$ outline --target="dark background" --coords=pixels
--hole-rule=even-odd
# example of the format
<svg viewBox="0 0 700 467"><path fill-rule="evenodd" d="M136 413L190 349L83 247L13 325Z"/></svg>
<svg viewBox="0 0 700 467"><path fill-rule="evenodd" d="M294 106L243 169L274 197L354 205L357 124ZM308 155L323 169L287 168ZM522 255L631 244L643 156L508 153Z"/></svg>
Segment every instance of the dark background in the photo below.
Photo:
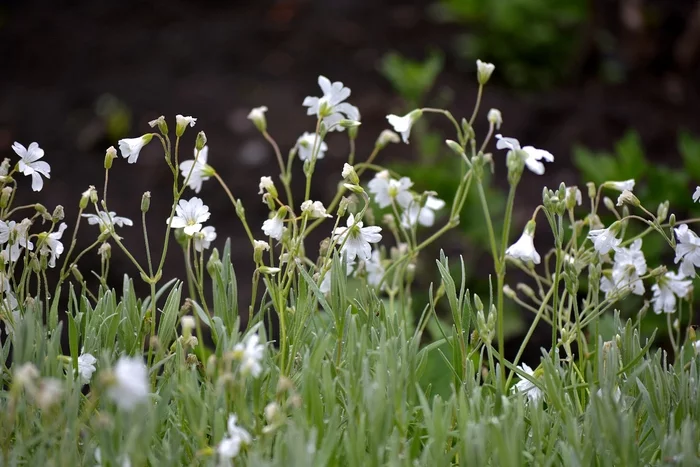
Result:
<svg viewBox="0 0 700 467"><path fill-rule="evenodd" d="M51 210L57 203L66 206L66 221L73 226L79 196L91 183L102 189L104 151L123 137L134 137L150 131L146 122L164 114L173 130L176 113L198 117L197 125L185 134L181 159L189 159L197 130L205 130L210 145L209 160L245 205L252 228L262 238L259 226L268 213L256 192L260 175L277 175L274 154L245 116L253 106L268 105L268 127L285 154L303 131L313 131L315 121L301 105L305 96L321 94L315 81L320 73L353 89L349 101L360 108L362 119L357 159L366 157L380 131L386 127L385 114L405 110L404 103L378 69L381 58L390 50L420 60L431 50L442 51L445 66L434 88L451 92L450 110L459 117L470 115L476 92L475 63L460 56L456 40L473 26L462 22L439 23L432 12L436 0L408 2L365 0L187 1L25 1L0 2L0 157L13 157L11 142L39 142L53 171L41 194L31 194L29 179L21 178L22 201L41 201ZM501 75L499 63L483 100L483 122L487 108L498 107L504 115L503 133L554 153L556 159L543 178L525 176L513 230L518 232L540 200L542 186L578 182L569 159L574 143L606 151L630 128L638 131L651 159L673 165L678 161L676 138L679 127L700 135L697 49L699 40L700 6L692 0L655 1L590 0L586 21L564 33L578 39L566 61L536 65L562 68L561 77L546 85L514 86ZM148 189L154 194L149 219L151 239L160 238L169 209L170 176L156 140L143 151L136 166L119 159L110 174L109 206L119 214L138 220L141 194ZM233 209L223 191L211 180L199 194L210 207L219 236L214 245L221 247L226 237L232 237L235 264L246 304L251 250ZM327 157L319 166L312 198L329 201L347 153L346 138L332 134ZM138 225L122 232L128 245L140 260L144 253ZM112 279L116 286L123 273L136 273L121 253L114 251ZM415 158L413 146L395 145L383 156L397 161ZM182 275L182 257L170 254L165 277ZM97 254L86 256L83 268L99 268ZM85 225L79 245L88 245L93 239ZM453 237L450 242L453 253L467 247ZM615 68L615 79L606 78L601 69Z"/></svg>

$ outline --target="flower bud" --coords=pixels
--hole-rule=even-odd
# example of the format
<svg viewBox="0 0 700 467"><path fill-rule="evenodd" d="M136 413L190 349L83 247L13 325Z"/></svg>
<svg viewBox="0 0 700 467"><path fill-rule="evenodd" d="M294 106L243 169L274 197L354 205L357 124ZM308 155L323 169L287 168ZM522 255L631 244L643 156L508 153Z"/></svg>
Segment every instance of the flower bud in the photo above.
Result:
<svg viewBox="0 0 700 467"><path fill-rule="evenodd" d="M150 191L147 191L143 193L141 203L141 211L142 213L146 213L149 211L150 207L151 195Z"/></svg>
<svg viewBox="0 0 700 467"><path fill-rule="evenodd" d="M605 196L603 199L603 202L606 208L612 212L617 212L615 206L613 202L609 197Z"/></svg>
<svg viewBox="0 0 700 467"><path fill-rule="evenodd" d="M448 147L454 152L461 157L463 157L465 153L464 152L463 148L456 142L452 140L448 139L445 142Z"/></svg>
<svg viewBox="0 0 700 467"><path fill-rule="evenodd" d="M263 274L269 275L273 275L281 271L281 269L276 267L260 266L257 270Z"/></svg>
<svg viewBox="0 0 700 467"><path fill-rule="evenodd" d="M377 139L375 144L375 148L380 149L385 148L388 144L393 143L395 144L400 142L400 137L394 132L390 130L383 130Z"/></svg>
<svg viewBox="0 0 700 467"><path fill-rule="evenodd" d="M149 126L152 128L157 127L161 134L165 136L167 135L169 130L164 116L161 115L161 116L156 119L149 122Z"/></svg>
<svg viewBox="0 0 700 467"><path fill-rule="evenodd" d="M495 69L495 65L487 62L482 62L481 60L477 60L476 65L477 63L477 77L479 85L485 85L489 80L491 75Z"/></svg>
<svg viewBox="0 0 700 467"><path fill-rule="evenodd" d="M181 137L184 133L187 126L194 127L196 123L197 119L191 116L186 117L178 114L176 117L176 136ZM200 149L202 148L197 148Z"/></svg>
<svg viewBox="0 0 700 467"><path fill-rule="evenodd" d="M110 146L106 151L104 161L104 168L108 170L111 169L113 160L117 157L117 153L116 149L112 146Z"/></svg>
<svg viewBox="0 0 700 467"><path fill-rule="evenodd" d="M222 262L220 259L219 253L217 248L214 248L211 253L206 265L207 271L211 276L215 276L217 272L220 272L222 268Z"/></svg>
<svg viewBox="0 0 700 467"><path fill-rule="evenodd" d="M361 194L365 193L364 189L360 186L355 184L345 183L344 186L345 188L354 193Z"/></svg>
<svg viewBox="0 0 700 467"><path fill-rule="evenodd" d="M484 306L483 303L480 298L477 294L474 294L473 297L474 304L477 311L482 311L484 310Z"/></svg>
<svg viewBox="0 0 700 467"><path fill-rule="evenodd" d="M586 184L588 192L588 196L590 199L594 199L596 195L596 187L594 183L593 182L589 182Z"/></svg>
<svg viewBox="0 0 700 467"><path fill-rule="evenodd" d="M11 161L9 158L5 158L0 165L0 177L4 177L8 175L11 163Z"/></svg>
<svg viewBox="0 0 700 467"><path fill-rule="evenodd" d="M490 124L494 125L497 130L499 130L503 122L502 117L500 110L493 108L491 109L490 109L487 115L487 119Z"/></svg>
<svg viewBox="0 0 700 467"><path fill-rule="evenodd" d="M664 202L659 204L657 211L657 220L658 222L662 222L667 218L669 209L669 202L668 200Z"/></svg>
<svg viewBox="0 0 700 467"><path fill-rule="evenodd" d="M267 124L266 120L265 113L269 109L265 106L261 106L252 109L248 115L247 118L252 121L256 128L262 133L266 132Z"/></svg>
<svg viewBox="0 0 700 467"><path fill-rule="evenodd" d="M65 213L64 214L64 209L62 205L57 205L54 210L52 214L52 221L54 222L58 222L64 219Z"/></svg>
<svg viewBox="0 0 700 467"><path fill-rule="evenodd" d="M640 201L631 191L627 190L623 190L619 197L618 196L617 206L623 206L624 204L628 204L632 206L636 207L640 206Z"/></svg>
<svg viewBox="0 0 700 467"><path fill-rule="evenodd" d="M254 253L254 260L256 264L260 264L262 261L262 256L265 251L269 251L270 247L266 241L255 240L253 241Z"/></svg>
<svg viewBox="0 0 700 467"><path fill-rule="evenodd" d="M9 186L5 187L4 187L0 193L0 208L6 208L9 204L10 198L12 194L13 190L13 188Z"/></svg>
<svg viewBox="0 0 700 467"><path fill-rule="evenodd" d="M192 331L196 326L196 322L194 317L190 315L180 317L180 321L182 332L183 337L187 338L192 335Z"/></svg>
<svg viewBox="0 0 700 467"><path fill-rule="evenodd" d="M80 209L82 210L86 209L89 203L93 203L97 202L97 194L96 190L94 186L90 185L86 191L82 193L81 198L79 204Z"/></svg>
<svg viewBox="0 0 700 467"><path fill-rule="evenodd" d="M461 122L461 126L465 137L465 141L468 141L475 138L475 133L473 128L469 123L466 118L463 118Z"/></svg>
<svg viewBox="0 0 700 467"><path fill-rule="evenodd" d="M343 179L347 180L353 184L359 185L360 181L358 176L353 166L347 163L345 163L341 174Z"/></svg>
<svg viewBox="0 0 700 467"><path fill-rule="evenodd" d="M207 143L207 139L206 134L202 131L200 131L197 135L195 145L196 151L200 151L205 147Z"/></svg>
<svg viewBox="0 0 700 467"><path fill-rule="evenodd" d="M100 256L102 261L105 261L110 259L111 255L111 246L109 243L105 242L98 248L98 255Z"/></svg>
<svg viewBox="0 0 700 467"><path fill-rule="evenodd" d="M503 292L506 297L511 299L515 299L518 297L517 296L516 292L507 284L503 286Z"/></svg>
<svg viewBox="0 0 700 467"><path fill-rule="evenodd" d="M672 213L669 217L669 226L672 228L674 228L676 224L676 218L675 213Z"/></svg>
<svg viewBox="0 0 700 467"><path fill-rule="evenodd" d="M71 272L72 274L79 283L83 283L84 279L83 275L82 274L79 270L75 264L71 268Z"/></svg>
<svg viewBox="0 0 700 467"><path fill-rule="evenodd" d="M341 119L339 122L339 126L346 129L355 128L361 125L361 122L354 120L345 119Z"/></svg>

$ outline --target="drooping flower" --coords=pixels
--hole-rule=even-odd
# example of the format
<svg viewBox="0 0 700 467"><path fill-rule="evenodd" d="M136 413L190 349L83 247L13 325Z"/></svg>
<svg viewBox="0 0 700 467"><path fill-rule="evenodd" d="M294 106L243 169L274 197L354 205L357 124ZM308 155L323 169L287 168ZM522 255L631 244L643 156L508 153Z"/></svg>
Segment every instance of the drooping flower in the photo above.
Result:
<svg viewBox="0 0 700 467"><path fill-rule="evenodd" d="M307 215L311 218L328 218L333 217L329 214L327 214L325 207L321 201L315 201L307 200L302 203L301 208L302 213Z"/></svg>
<svg viewBox="0 0 700 467"><path fill-rule="evenodd" d="M679 270L683 276L694 277L696 267L700 267L700 238L685 224L683 224L674 229L677 239L675 263L681 262Z"/></svg>
<svg viewBox="0 0 700 467"><path fill-rule="evenodd" d="M346 261L352 261L357 257L362 260L368 260L371 256L371 243L376 243L380 241L382 237L380 233L381 227L375 226L363 227L363 221L355 222L354 214L349 214L347 221L347 227L339 227L334 230L333 235L333 239L337 244L341 245L341 253L346 253Z"/></svg>
<svg viewBox="0 0 700 467"><path fill-rule="evenodd" d="M611 227L604 229L594 229L589 231L588 238L593 241L595 250L599 253L603 255L616 248L621 243L620 239L616 238L617 230L617 225L614 223Z"/></svg>
<svg viewBox="0 0 700 467"><path fill-rule="evenodd" d="M64 231L67 227L67 223L61 223L58 230L47 235L42 243L39 251L41 255L45 255L48 256L48 264L51 268L55 267L55 260L61 255L64 250L64 246L60 240Z"/></svg>
<svg viewBox="0 0 700 467"><path fill-rule="evenodd" d="M384 170L377 173L373 179L368 184L369 191L374 195L375 201L380 208L385 208L391 205L394 200L403 208L408 207L413 201L413 196L409 190L413 186L413 182L407 177L403 177L398 180L391 178L388 171Z"/></svg>
<svg viewBox="0 0 700 467"><path fill-rule="evenodd" d="M243 374L250 374L256 379L262 372L262 368L261 364L264 354L264 345L260 344L258 333L249 335L242 343L235 344L233 351L234 357L241 362L241 370Z"/></svg>
<svg viewBox="0 0 700 467"><path fill-rule="evenodd" d="M652 301L654 311L656 314L665 313L673 313L676 309L677 298L683 298L687 296L692 288L692 280L684 279L683 275L679 273L667 272L665 275L659 278L657 284L652 285L653 296Z"/></svg>
<svg viewBox="0 0 700 467"><path fill-rule="evenodd" d="M205 249L209 248L212 241L214 241L217 237L215 227L211 226L207 226L200 229L202 230L193 234L194 245L195 251L201 252Z"/></svg>
<svg viewBox="0 0 700 467"><path fill-rule="evenodd" d="M79 379L82 386L89 383L91 379L93 374L96 370L95 364L97 363L97 359L93 355L89 353L83 353L78 358L78 371Z"/></svg>
<svg viewBox="0 0 700 467"><path fill-rule="evenodd" d="M280 210L272 217L263 222L262 229L265 234L270 237L278 241L281 240L282 236L287 229L284 225L284 217L287 215Z"/></svg>
<svg viewBox="0 0 700 467"><path fill-rule="evenodd" d="M616 190L622 192L626 190L629 191L633 191L635 184L635 179L629 179L624 181L609 181L602 184L605 186Z"/></svg>
<svg viewBox="0 0 700 467"><path fill-rule="evenodd" d="M170 224L170 228L183 228L185 234L191 236L202 229L202 223L209 219L210 215L209 209L199 197L194 197L189 200L180 200L176 208L176 214L172 219L167 219L166 223Z"/></svg>
<svg viewBox="0 0 700 467"><path fill-rule="evenodd" d="M109 214L104 211L100 211L96 214L83 214L81 215L87 219L88 224L93 225L99 225L100 230L111 230L115 226L123 227L124 226L132 226L133 224L132 220L121 216L116 215L115 211L110 211Z"/></svg>
<svg viewBox="0 0 700 467"><path fill-rule="evenodd" d="M514 138L508 138L498 134L496 136L497 140L497 149L507 149L514 152L520 156L529 170L538 175L544 174L545 170L544 164L540 161L554 162L554 156L548 151L535 148L532 146L526 146L521 148L519 141Z"/></svg>
<svg viewBox="0 0 700 467"><path fill-rule="evenodd" d="M514 391L525 395L530 402L535 402L543 397L543 393L540 388L529 380L524 378L520 378L522 379L514 386ZM534 372L531 367L524 363L520 364L522 365L517 365L519 369L528 375L534 377Z"/></svg>
<svg viewBox="0 0 700 467"><path fill-rule="evenodd" d="M44 157L44 150L39 147L38 143L32 142L27 149L21 144L16 142L11 146L15 153L20 157L19 166L19 170L25 175L32 177L32 191L42 191L43 183L42 175L50 180L50 175L51 169L48 163L39 160Z"/></svg>
<svg viewBox="0 0 700 467"><path fill-rule="evenodd" d="M127 138L119 140L118 143L123 158L128 158L127 162L132 164L137 162L141 149L151 141L153 134L147 134L137 138Z"/></svg>
<svg viewBox="0 0 700 467"><path fill-rule="evenodd" d="M534 246L534 240L535 222L531 220L526 226L519 240L507 248L505 254L508 257L521 260L526 262L530 261L535 264L539 264L541 260L540 256Z"/></svg>
<svg viewBox="0 0 700 467"><path fill-rule="evenodd" d="M241 446L250 444L253 441L251 435L244 429L237 425L237 416L230 413L227 424L228 432L220 442L217 447L217 452L223 465L230 465L233 458L235 458L240 452Z"/></svg>
<svg viewBox="0 0 700 467"><path fill-rule="evenodd" d="M202 187L203 182L209 180L214 175L215 171L211 166L207 164L208 154L208 146L204 146L199 152L199 156L197 158L197 148L194 149L194 155L195 159L181 162L179 166L183 178L187 180L188 186L197 193L199 193Z"/></svg>
<svg viewBox="0 0 700 467"><path fill-rule="evenodd" d="M137 357L131 357L121 356L117 362L113 370L114 380L111 385L107 390L107 394L119 408L127 411L131 411L139 405L147 400L149 395L149 387L147 369L141 358Z"/></svg>
<svg viewBox="0 0 700 467"><path fill-rule="evenodd" d="M304 161L311 159L315 151L317 160L325 157L325 153L328 148L326 143L322 141L318 142L318 135L314 133L304 132L304 134L298 138L297 143L298 155L300 160Z"/></svg>
<svg viewBox="0 0 700 467"><path fill-rule="evenodd" d="M692 198L693 202L697 202L700 201L700 186L697 186L693 195L692 194Z"/></svg>
<svg viewBox="0 0 700 467"><path fill-rule="evenodd" d="M647 267L646 260L641 250L642 244L642 239L636 239L629 248L619 247L615 248L615 253L611 279L604 276L601 279L601 289L608 296L616 292L625 291L629 290L631 293L642 296L645 290L641 276L647 272Z"/></svg>
<svg viewBox="0 0 700 467"><path fill-rule="evenodd" d="M350 89L345 87L342 82L332 82L323 76L319 76L318 83L323 92L323 96L319 98L309 96L304 99L303 106L308 107L307 111L307 115L316 115L322 119L323 123L328 131L342 131L345 129L338 123L344 119L356 121L360 120L359 110L354 106L348 103L344 102L351 94Z"/></svg>
<svg viewBox="0 0 700 467"><path fill-rule="evenodd" d="M396 115L391 114L386 116L388 121L392 126L396 132L400 134L404 143L408 144L412 126L422 115L422 110L417 109L401 117Z"/></svg>
<svg viewBox="0 0 700 467"><path fill-rule="evenodd" d="M423 206L419 205L418 201L412 201L406 210L401 214L401 222L404 228L410 229L417 224L427 227L433 227L435 220L435 211L442 209L445 205L445 201L433 196L428 196Z"/></svg>

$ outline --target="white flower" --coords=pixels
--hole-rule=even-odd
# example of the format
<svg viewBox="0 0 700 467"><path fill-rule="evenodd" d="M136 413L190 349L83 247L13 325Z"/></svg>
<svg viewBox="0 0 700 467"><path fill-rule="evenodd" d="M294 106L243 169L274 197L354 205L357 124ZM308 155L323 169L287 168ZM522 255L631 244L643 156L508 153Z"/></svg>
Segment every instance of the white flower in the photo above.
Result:
<svg viewBox="0 0 700 467"><path fill-rule="evenodd" d="M606 254L611 250L616 248L621 242L621 240L615 237L616 231L612 230L612 227L605 229L595 229L589 231L588 238L593 241L595 250L600 254Z"/></svg>
<svg viewBox="0 0 700 467"><path fill-rule="evenodd" d="M404 143L408 144L412 126L416 120L422 116L422 110L417 109L401 117L393 114L385 116L387 119L397 133L401 134L402 139Z"/></svg>
<svg viewBox="0 0 700 467"><path fill-rule="evenodd" d="M601 290L605 292L607 296L619 291L628 290L632 293L638 295L643 295L645 288L640 276L644 275L647 270L646 258L641 250L642 244L642 239L636 239L629 248L619 247L615 249L615 253L611 280L605 276L601 278Z"/></svg>
<svg viewBox="0 0 700 467"><path fill-rule="evenodd" d="M546 150L537 149L532 146L526 146L521 148L518 140L514 138L508 138L498 134L496 136L497 140L497 149L507 149L514 152L522 157L529 170L538 175L542 175L545 171L544 165L541 161L554 162L554 156Z"/></svg>
<svg viewBox="0 0 700 467"><path fill-rule="evenodd" d="M326 143L320 140L320 145L317 143L318 139L318 134L306 132L297 139L297 144L299 159L303 161L310 160L315 152L317 152L316 159L323 159L328 148Z"/></svg>
<svg viewBox="0 0 700 467"><path fill-rule="evenodd" d="M20 158L19 165L19 170L25 175L32 176L32 191L40 191L43 186L43 180L41 174L49 180L51 168L48 163L38 160L44 157L44 150L39 147L38 143L32 142L29 146L29 148L25 148L22 144L15 142L11 147Z"/></svg>
<svg viewBox="0 0 700 467"><path fill-rule="evenodd" d="M495 126L496 130L499 130L503 122L502 117L500 110L493 108L488 111L487 118L488 122Z"/></svg>
<svg viewBox="0 0 700 467"><path fill-rule="evenodd" d="M333 268L332 264L324 274L323 278L319 286L319 290L324 294L329 293L331 288L331 281ZM355 260L351 261L346 261L346 275L349 276L352 272L355 265Z"/></svg>
<svg viewBox="0 0 700 467"><path fill-rule="evenodd" d="M698 202L700 199L700 186L697 186L693 195L692 194L692 198L693 202Z"/></svg>
<svg viewBox="0 0 700 467"><path fill-rule="evenodd" d="M44 241L41 245L40 254L49 256L48 263L49 267L54 268L56 259L60 256L64 250L64 246L60 240L64 231L67 227L66 223L61 223L59 227L58 231L51 233L46 236Z"/></svg>
<svg viewBox="0 0 700 467"><path fill-rule="evenodd" d="M82 386L89 383L93 374L96 370L95 364L97 363L97 359L89 353L83 353L78 358L78 369L79 379Z"/></svg>
<svg viewBox="0 0 700 467"><path fill-rule="evenodd" d="M603 185L621 192L626 190L633 191L635 184L635 179L629 179L624 181L609 181L604 183Z"/></svg>
<svg viewBox="0 0 700 467"><path fill-rule="evenodd" d="M482 85L486 84L494 70L496 66L491 63L485 62L480 61L482 60L476 60L477 68L477 76L479 84Z"/></svg>
<svg viewBox="0 0 700 467"><path fill-rule="evenodd" d="M115 212L111 211L108 213L104 211L99 211L98 214L83 214L81 215L87 219L88 224L93 225L99 225L101 230L110 230L115 225L120 227L127 226L132 226L133 224L132 220L121 216L117 216Z"/></svg>
<svg viewBox="0 0 700 467"><path fill-rule="evenodd" d="M269 251L270 247L270 245L265 241L258 240L254 240L253 242L254 250L263 251Z"/></svg>
<svg viewBox="0 0 700 467"><path fill-rule="evenodd" d="M252 121L258 130L265 133L267 124L265 114L269 109L265 106L261 106L252 109L248 115L247 118Z"/></svg>
<svg viewBox="0 0 700 467"><path fill-rule="evenodd" d="M355 184L359 184L359 178L353 166L345 162L341 174L342 178L350 181Z"/></svg>
<svg viewBox="0 0 700 467"><path fill-rule="evenodd" d="M383 130L380 134L376 141L375 146L380 149L385 147L391 143L399 143L401 140L398 135L394 132L390 130Z"/></svg>
<svg viewBox="0 0 700 467"><path fill-rule="evenodd" d="M410 228L416 225L416 223L426 227L430 227L434 225L435 217L435 211L442 209L445 205L445 201L442 200L433 196L428 196L426 200L425 205L421 207L417 201L413 201L405 211L401 214L401 222L404 228Z"/></svg>
<svg viewBox="0 0 700 467"><path fill-rule="evenodd" d="M107 394L115 403L120 408L129 411L133 410L136 406L147 400L149 395L148 370L140 357L131 357L121 356L117 362L113 370L114 380L113 384L107 389Z"/></svg>
<svg viewBox="0 0 700 467"><path fill-rule="evenodd" d="M136 163L138 159L140 152L144 146L150 142L153 136L152 134L147 134L137 138L128 138L119 140L118 143L123 158L128 158L127 163Z"/></svg>
<svg viewBox="0 0 700 467"><path fill-rule="evenodd" d="M205 249L209 249L211 242L217 238L215 227L211 226L206 226L200 231L193 234L194 245L195 251L201 252Z"/></svg>
<svg viewBox="0 0 700 467"><path fill-rule="evenodd" d="M332 82L323 76L319 76L318 83L324 93L321 98L308 96L304 99L303 106L308 107L307 111L307 115L316 115L321 118L325 126L328 131L343 131L344 129L339 123L344 119L356 121L360 120L359 110L354 106L344 102L351 94L350 89L345 87L342 82Z"/></svg>
<svg viewBox="0 0 700 467"><path fill-rule="evenodd" d="M307 200L302 203L301 208L302 213L306 214L311 218L320 218L324 217L328 218L333 217L327 213L325 207L321 201L315 201Z"/></svg>
<svg viewBox="0 0 700 467"><path fill-rule="evenodd" d="M195 159L181 162L179 166L183 178L187 180L188 186L197 193L200 192L203 182L209 180L211 176L215 173L212 167L207 164L208 154L208 146L204 146L199 152L199 156L197 158L197 148L194 149L194 155Z"/></svg>
<svg viewBox="0 0 700 467"><path fill-rule="evenodd" d="M534 384L529 380L522 378L514 387L514 392L518 392L525 395L529 401L534 402L542 398L544 393ZM529 376L534 376L534 371L527 364L523 363L517 367Z"/></svg>
<svg viewBox="0 0 700 467"><path fill-rule="evenodd" d="M534 226L529 221L519 240L507 248L505 254L508 257L525 261L531 261L535 264L539 264L541 260L540 256L534 246Z"/></svg>
<svg viewBox="0 0 700 467"><path fill-rule="evenodd" d="M268 236L278 241L281 240L283 234L287 229L284 225L284 217L280 215L279 210L275 215L275 216L263 222L262 231Z"/></svg>
<svg viewBox="0 0 700 467"><path fill-rule="evenodd" d="M244 429L237 425L237 416L230 413L227 424L228 432L220 442L217 447L217 451L223 464L229 463L239 454L241 447L252 442L252 436Z"/></svg>
<svg viewBox="0 0 700 467"><path fill-rule="evenodd" d="M205 205L201 199L197 197L193 197L189 201L181 199L176 207L176 215L171 219L166 220L166 223L169 223L171 228L183 228L186 235L191 236L195 233L200 231L202 227L202 223L209 219L210 215L209 208Z"/></svg>
<svg viewBox="0 0 700 467"><path fill-rule="evenodd" d="M250 374L256 378L261 374L262 370L261 364L264 354L265 347L258 342L260 342L258 334L251 334L241 343L239 343L234 346L233 353L236 359L241 361L241 370L243 374Z"/></svg>
<svg viewBox="0 0 700 467"><path fill-rule="evenodd" d="M404 208L408 207L413 201L413 197L409 189L413 186L413 182L407 177L403 177L398 180L390 178L388 171L385 170L377 173L373 179L368 184L369 191L374 195L375 201L381 209L391 205L395 199L398 205Z"/></svg>
<svg viewBox="0 0 700 467"><path fill-rule="evenodd" d="M684 276L679 273L667 272L664 276L660 277L657 284L652 285L652 289L653 295L652 302L655 314L666 313L673 313L676 309L676 297L683 298L687 296L692 288L692 280L684 280Z"/></svg>
<svg viewBox="0 0 700 467"><path fill-rule="evenodd" d="M195 126L197 119L191 116L186 117L178 114L176 117L176 136L181 137L189 124L190 128Z"/></svg>
<svg viewBox="0 0 700 467"><path fill-rule="evenodd" d="M700 267L700 238L685 224L683 224L674 229L677 239L675 263L681 262L680 273L684 276L694 277L696 267Z"/></svg>
<svg viewBox="0 0 700 467"><path fill-rule="evenodd" d="M268 176L262 176L260 179L259 186L259 190L258 194L264 194L265 192L269 192L276 191L272 178Z"/></svg>
<svg viewBox="0 0 700 467"><path fill-rule="evenodd" d="M369 260L365 261L365 268L367 272L367 282L371 285L375 287L379 286L384 276L386 271L382 264L379 250L375 249L372 254Z"/></svg>
<svg viewBox="0 0 700 467"><path fill-rule="evenodd" d="M341 253L346 253L346 261L351 261L358 257L362 260L368 260L371 256L371 247L370 243L376 243L380 241L382 237L380 233L381 228L376 226L363 227L363 222L359 221L356 224L353 214L350 214L347 220L347 227L339 227L334 230L333 235L333 240L338 244L342 244Z"/></svg>

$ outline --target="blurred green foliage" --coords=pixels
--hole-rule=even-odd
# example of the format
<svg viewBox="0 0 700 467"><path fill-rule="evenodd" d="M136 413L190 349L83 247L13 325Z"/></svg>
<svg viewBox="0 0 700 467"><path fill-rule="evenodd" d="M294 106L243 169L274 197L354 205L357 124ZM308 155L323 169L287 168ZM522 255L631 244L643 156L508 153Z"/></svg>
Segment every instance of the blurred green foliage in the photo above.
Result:
<svg viewBox="0 0 700 467"><path fill-rule="evenodd" d="M460 36L455 44L458 55L470 60L480 59L498 64L500 75L512 86L534 88L543 88L551 85L564 77L570 70L584 36L580 31L589 17L588 1L584 0L442 0L434 9L441 20L466 24L469 32Z"/></svg>

